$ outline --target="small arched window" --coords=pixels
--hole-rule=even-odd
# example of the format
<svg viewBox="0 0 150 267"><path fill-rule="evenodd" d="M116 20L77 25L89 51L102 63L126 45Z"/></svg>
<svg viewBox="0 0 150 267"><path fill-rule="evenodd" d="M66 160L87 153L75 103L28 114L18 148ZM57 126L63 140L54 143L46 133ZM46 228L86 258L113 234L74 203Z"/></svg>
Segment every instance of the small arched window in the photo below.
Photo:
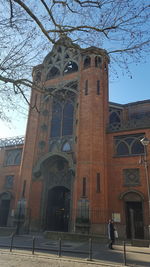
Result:
<svg viewBox="0 0 150 267"><path fill-rule="evenodd" d="M102 61L101 57L100 56L96 56L95 59L95 67L101 67Z"/></svg>
<svg viewBox="0 0 150 267"><path fill-rule="evenodd" d="M75 72L79 71L78 70L78 66L75 62L71 61L69 61L65 67L64 70L64 74L69 74Z"/></svg>
<svg viewBox="0 0 150 267"><path fill-rule="evenodd" d="M54 67L51 68L46 77L46 80L49 80L54 78L60 75L60 73L59 69L54 66Z"/></svg>
<svg viewBox="0 0 150 267"><path fill-rule="evenodd" d="M86 58L84 60L84 68L87 68L91 66L91 57L90 56L86 56Z"/></svg>

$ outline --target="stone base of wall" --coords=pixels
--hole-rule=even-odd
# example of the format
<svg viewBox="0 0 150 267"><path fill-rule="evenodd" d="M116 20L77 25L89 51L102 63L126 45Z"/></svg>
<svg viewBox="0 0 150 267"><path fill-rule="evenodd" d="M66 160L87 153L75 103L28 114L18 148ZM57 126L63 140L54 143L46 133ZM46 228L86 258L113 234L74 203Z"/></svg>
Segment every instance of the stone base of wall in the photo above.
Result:
<svg viewBox="0 0 150 267"><path fill-rule="evenodd" d="M89 240L91 238L96 241L96 240L98 241L100 240L102 242L106 242L106 240L105 236L101 235L96 235L88 234L90 235L84 234L75 233L63 232L59 232L45 231L44 234L45 237L50 239L57 240L60 238L64 240L70 240L74 241L79 240L77 241L82 240Z"/></svg>
<svg viewBox="0 0 150 267"><path fill-rule="evenodd" d="M150 243L150 241L148 240L137 239L133 239L131 242L132 246L141 247L149 247Z"/></svg>

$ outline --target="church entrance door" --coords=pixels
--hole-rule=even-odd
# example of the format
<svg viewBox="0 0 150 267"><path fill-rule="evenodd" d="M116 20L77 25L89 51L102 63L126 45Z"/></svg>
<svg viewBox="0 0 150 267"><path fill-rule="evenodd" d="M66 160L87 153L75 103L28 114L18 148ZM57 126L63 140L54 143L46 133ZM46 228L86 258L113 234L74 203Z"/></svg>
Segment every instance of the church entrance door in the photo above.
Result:
<svg viewBox="0 0 150 267"><path fill-rule="evenodd" d="M56 186L48 191L47 207L46 214L46 229L52 231L61 231L63 232L68 231L69 222L70 208L70 190L63 186Z"/></svg>
<svg viewBox="0 0 150 267"><path fill-rule="evenodd" d="M144 230L143 219L143 215L142 202L132 202L128 201L130 202L126 202L126 228L127 238L132 239L136 238L139 239L143 239L144 237Z"/></svg>

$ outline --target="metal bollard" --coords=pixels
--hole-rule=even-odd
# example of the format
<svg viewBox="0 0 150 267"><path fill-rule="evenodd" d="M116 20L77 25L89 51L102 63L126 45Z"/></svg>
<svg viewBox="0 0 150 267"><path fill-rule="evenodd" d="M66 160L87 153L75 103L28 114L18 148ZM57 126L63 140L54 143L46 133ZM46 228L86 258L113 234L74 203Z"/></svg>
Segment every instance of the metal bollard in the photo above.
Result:
<svg viewBox="0 0 150 267"><path fill-rule="evenodd" d="M61 257L61 238L59 238L59 243L58 256Z"/></svg>
<svg viewBox="0 0 150 267"><path fill-rule="evenodd" d="M92 238L90 238L89 241L89 259L91 262L92 258Z"/></svg>
<svg viewBox="0 0 150 267"><path fill-rule="evenodd" d="M127 242L123 241L123 255L124 265L126 266L127 265L126 256L126 243Z"/></svg>
<svg viewBox="0 0 150 267"><path fill-rule="evenodd" d="M32 253L34 256L35 248L35 237L33 237L32 244Z"/></svg>
<svg viewBox="0 0 150 267"><path fill-rule="evenodd" d="M11 237L10 248L10 252L12 252L13 245L13 241L15 234L13 233Z"/></svg>

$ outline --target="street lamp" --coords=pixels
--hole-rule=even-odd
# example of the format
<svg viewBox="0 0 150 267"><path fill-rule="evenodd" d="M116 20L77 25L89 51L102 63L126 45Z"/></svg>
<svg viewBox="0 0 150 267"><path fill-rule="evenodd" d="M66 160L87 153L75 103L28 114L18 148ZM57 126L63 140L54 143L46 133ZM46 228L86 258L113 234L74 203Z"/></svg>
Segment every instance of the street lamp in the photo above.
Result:
<svg viewBox="0 0 150 267"><path fill-rule="evenodd" d="M140 141L142 144L144 148L144 161L143 161L145 169L145 174L147 186L148 202L148 210L149 208L148 217L148 225L149 223L148 227L149 241L150 239L150 185L149 174L148 169L147 154L147 147L150 143L150 140L146 137L142 138Z"/></svg>

